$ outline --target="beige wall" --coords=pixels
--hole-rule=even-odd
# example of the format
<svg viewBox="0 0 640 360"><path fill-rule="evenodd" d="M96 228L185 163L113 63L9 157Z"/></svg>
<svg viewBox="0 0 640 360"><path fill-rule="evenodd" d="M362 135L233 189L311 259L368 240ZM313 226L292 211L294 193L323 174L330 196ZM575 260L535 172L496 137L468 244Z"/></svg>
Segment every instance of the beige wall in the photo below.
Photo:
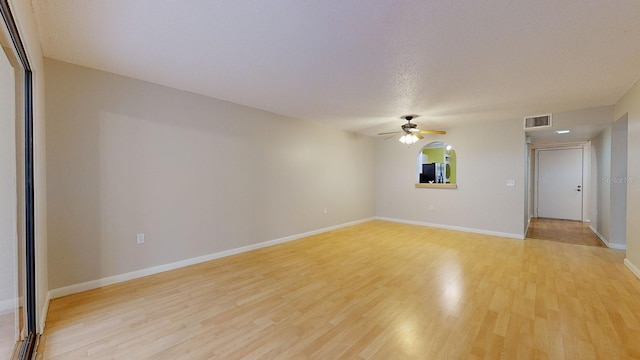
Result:
<svg viewBox="0 0 640 360"><path fill-rule="evenodd" d="M529 226L530 216L530 209L532 206L530 202L532 198L532 191L533 187L531 181L531 179L534 174L530 173L533 169L532 163L533 158L531 155L533 147L530 143L525 143L523 152L524 160L524 166L523 185L521 188L523 195L524 200L523 205L523 219L524 229L522 233L526 235ZM526 142L526 136L525 139Z"/></svg>
<svg viewBox="0 0 640 360"><path fill-rule="evenodd" d="M591 141L591 184L592 184L590 193L591 203L591 227L603 238L608 242L611 238L610 231L610 216L611 212L610 195L610 183L605 180L611 177L611 127L608 128Z"/></svg>
<svg viewBox="0 0 640 360"><path fill-rule="evenodd" d="M640 269L640 223L637 219L637 214L640 214L640 176L640 140L640 83L637 82L616 104L614 118L619 119L626 115L628 116L628 128L627 177L629 180L627 186L627 219L626 223L627 247L626 258L636 269Z"/></svg>
<svg viewBox="0 0 640 360"><path fill-rule="evenodd" d="M47 59L47 147L49 158L48 186L49 194L50 284L53 289L289 236L374 216L374 143L371 138L190 93L53 60ZM146 244L136 245L136 233L146 233Z"/></svg>
<svg viewBox="0 0 640 360"><path fill-rule="evenodd" d="M17 297L17 257L18 253L17 246L17 229L16 225L17 219L16 174L15 135L15 89L14 70L1 46L0 49L0 299L0 314L9 310L13 311ZM0 357L6 355L0 353Z"/></svg>
<svg viewBox="0 0 640 360"><path fill-rule="evenodd" d="M610 218L611 216L610 243L622 246L626 246L626 217L627 195L627 161L628 135L627 130L628 122L625 115L611 126L611 176L609 180L611 209Z"/></svg>
<svg viewBox="0 0 640 360"><path fill-rule="evenodd" d="M523 237L525 228L523 212L524 207L525 138L521 120L516 120L477 124L463 127L448 129L446 135L429 137L427 141L442 141L452 145L457 153L457 178L458 190L415 188L417 156L422 146L421 142L408 147L393 139L385 140L379 139L376 144L376 215L381 217L448 226L518 237ZM516 186L512 188L505 186L508 179L516 180Z"/></svg>

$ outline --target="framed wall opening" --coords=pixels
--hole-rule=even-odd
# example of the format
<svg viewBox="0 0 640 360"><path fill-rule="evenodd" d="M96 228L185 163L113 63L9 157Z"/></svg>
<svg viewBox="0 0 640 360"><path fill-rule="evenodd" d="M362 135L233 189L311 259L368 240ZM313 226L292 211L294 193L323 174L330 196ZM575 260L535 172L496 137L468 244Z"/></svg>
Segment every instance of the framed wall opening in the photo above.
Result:
<svg viewBox="0 0 640 360"><path fill-rule="evenodd" d="M417 156L417 172L416 187L439 188L457 188L457 173L456 169L457 161L457 156L455 150L452 145L440 141L436 141L423 146Z"/></svg>

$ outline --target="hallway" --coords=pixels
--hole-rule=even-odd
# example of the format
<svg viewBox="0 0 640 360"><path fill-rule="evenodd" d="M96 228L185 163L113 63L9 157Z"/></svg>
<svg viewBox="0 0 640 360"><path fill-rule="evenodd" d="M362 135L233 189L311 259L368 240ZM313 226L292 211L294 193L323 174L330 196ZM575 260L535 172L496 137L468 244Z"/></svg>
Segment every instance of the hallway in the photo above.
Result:
<svg viewBox="0 0 640 360"><path fill-rule="evenodd" d="M592 232L587 223L575 221L539 218L532 218L528 229L526 238L531 239L544 240L581 245L600 247L606 247L600 239Z"/></svg>

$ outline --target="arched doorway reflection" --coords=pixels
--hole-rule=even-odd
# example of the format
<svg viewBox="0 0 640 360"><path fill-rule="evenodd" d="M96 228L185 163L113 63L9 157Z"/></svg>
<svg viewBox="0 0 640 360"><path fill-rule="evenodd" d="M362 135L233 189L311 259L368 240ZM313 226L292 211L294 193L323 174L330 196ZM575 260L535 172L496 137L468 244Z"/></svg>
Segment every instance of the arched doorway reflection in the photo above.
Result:
<svg viewBox="0 0 640 360"><path fill-rule="evenodd" d="M421 184L456 184L457 176L456 168L457 158L456 153L452 145L440 141L436 141L428 144L421 148L417 160L417 182Z"/></svg>

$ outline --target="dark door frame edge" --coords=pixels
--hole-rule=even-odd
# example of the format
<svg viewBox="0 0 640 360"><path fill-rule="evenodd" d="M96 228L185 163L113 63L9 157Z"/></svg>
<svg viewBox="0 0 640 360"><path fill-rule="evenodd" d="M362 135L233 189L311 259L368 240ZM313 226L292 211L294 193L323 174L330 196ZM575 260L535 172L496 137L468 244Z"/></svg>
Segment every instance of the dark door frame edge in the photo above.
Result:
<svg viewBox="0 0 640 360"><path fill-rule="evenodd" d="M24 106L25 154L24 162L25 168L25 254L25 273L26 285L25 292L27 320L27 334L20 353L20 359L30 359L35 352L38 330L36 324L36 287L35 264L35 239L34 178L33 109L33 76L27 53L19 33L16 22L9 5L8 0L0 0L0 11L24 71Z"/></svg>

